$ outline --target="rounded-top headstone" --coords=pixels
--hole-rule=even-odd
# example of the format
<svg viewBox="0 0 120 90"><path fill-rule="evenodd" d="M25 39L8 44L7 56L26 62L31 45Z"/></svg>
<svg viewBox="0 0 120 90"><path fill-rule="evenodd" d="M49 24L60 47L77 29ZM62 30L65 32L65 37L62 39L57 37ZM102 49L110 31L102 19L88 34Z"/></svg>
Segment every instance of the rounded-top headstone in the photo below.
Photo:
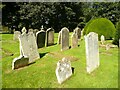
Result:
<svg viewBox="0 0 120 90"><path fill-rule="evenodd" d="M69 49L69 32L68 28L65 27L61 29L61 51Z"/></svg>

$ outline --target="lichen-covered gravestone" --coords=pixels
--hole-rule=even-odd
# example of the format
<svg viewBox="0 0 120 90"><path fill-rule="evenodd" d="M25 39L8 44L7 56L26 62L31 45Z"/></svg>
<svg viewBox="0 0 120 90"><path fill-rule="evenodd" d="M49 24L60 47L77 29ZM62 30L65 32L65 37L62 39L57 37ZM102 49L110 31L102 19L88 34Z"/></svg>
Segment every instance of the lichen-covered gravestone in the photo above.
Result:
<svg viewBox="0 0 120 90"><path fill-rule="evenodd" d="M81 37L81 29L78 27L77 26L74 30L74 33L76 33L78 37L79 40Z"/></svg>
<svg viewBox="0 0 120 90"><path fill-rule="evenodd" d="M64 27L63 29L62 27L61 34L61 51L69 49L69 32L68 28Z"/></svg>
<svg viewBox="0 0 120 90"><path fill-rule="evenodd" d="M56 76L59 84L61 84L71 76L72 74L71 62L65 58L64 58L60 61L58 61L56 71Z"/></svg>
<svg viewBox="0 0 120 90"><path fill-rule="evenodd" d="M21 32L19 31L14 31L14 35L13 40L20 40L18 38L20 34L21 36Z"/></svg>
<svg viewBox="0 0 120 90"><path fill-rule="evenodd" d="M35 37L33 33L34 32L29 32L27 35L26 32L27 31L24 26L22 30L22 35L19 36L20 48L20 56L19 57L14 59L12 63L12 69L14 69L25 66L29 64L34 62L35 60L40 58L39 54L37 50L37 46Z"/></svg>
<svg viewBox="0 0 120 90"><path fill-rule="evenodd" d="M61 31L59 31L57 44L59 44L57 45L61 44Z"/></svg>
<svg viewBox="0 0 120 90"><path fill-rule="evenodd" d="M87 68L87 72L90 73L98 67L99 67L99 52L98 39L98 34L94 33L95 32L91 32L86 36L85 37L86 51L86 58Z"/></svg>
<svg viewBox="0 0 120 90"><path fill-rule="evenodd" d="M73 32L72 36L71 37L71 47L74 48L78 46L78 38L77 34Z"/></svg>
<svg viewBox="0 0 120 90"><path fill-rule="evenodd" d="M101 44L103 45L105 41L105 38L102 34L100 40L101 38Z"/></svg>
<svg viewBox="0 0 120 90"><path fill-rule="evenodd" d="M41 48L45 46L45 44L46 32L43 30L39 31L36 33L37 44L38 48Z"/></svg>
<svg viewBox="0 0 120 90"><path fill-rule="evenodd" d="M46 32L46 46L49 46L54 44L54 29L50 28L48 28Z"/></svg>

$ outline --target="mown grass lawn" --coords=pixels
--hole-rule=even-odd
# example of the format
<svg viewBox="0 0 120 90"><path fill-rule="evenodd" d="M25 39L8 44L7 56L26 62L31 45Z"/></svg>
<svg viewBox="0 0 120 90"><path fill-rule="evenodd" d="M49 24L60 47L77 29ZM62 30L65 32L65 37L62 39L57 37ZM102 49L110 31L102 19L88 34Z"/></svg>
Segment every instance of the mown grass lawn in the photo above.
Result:
<svg viewBox="0 0 120 90"><path fill-rule="evenodd" d="M19 42L13 40L13 34L1 34L0 36L2 36L2 60L0 60L0 64L2 61L2 88L118 88L118 48L110 48L107 52L104 47L100 47L99 49L100 55L100 66L95 71L90 74L89 75L86 71L86 65L85 48L85 44L84 40L80 41L79 42L79 47L72 49L67 50L65 51L61 51L60 49L60 45L55 45L38 49L38 50L40 54L41 58L39 59L34 63L28 66L16 70L12 70L12 61L14 58L19 56ZM71 63L72 67L74 67L74 73L71 78L70 78L62 84L58 84L57 79L55 74L56 64L58 61L59 60L64 57L65 57L69 58L72 62ZM58 33L55 33L55 43L57 43L57 39ZM113 41L108 41L105 43L110 43Z"/></svg>

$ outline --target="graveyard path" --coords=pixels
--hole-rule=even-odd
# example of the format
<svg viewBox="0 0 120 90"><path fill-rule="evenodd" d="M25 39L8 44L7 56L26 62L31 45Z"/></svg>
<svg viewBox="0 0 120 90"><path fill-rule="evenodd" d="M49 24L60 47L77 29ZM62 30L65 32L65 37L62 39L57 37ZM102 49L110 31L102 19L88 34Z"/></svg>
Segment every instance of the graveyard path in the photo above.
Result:
<svg viewBox="0 0 120 90"><path fill-rule="evenodd" d="M73 56L65 55L64 55L61 53L51 52L46 55L48 55L61 60L63 57L64 57L71 61L71 62L79 60L80 59Z"/></svg>

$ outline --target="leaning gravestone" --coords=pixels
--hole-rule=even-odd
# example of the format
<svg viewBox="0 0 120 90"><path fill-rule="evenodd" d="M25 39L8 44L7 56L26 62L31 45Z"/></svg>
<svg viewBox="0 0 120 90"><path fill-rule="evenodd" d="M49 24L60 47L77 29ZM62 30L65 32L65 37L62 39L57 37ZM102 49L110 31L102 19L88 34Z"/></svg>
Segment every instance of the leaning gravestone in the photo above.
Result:
<svg viewBox="0 0 120 90"><path fill-rule="evenodd" d="M56 74L56 78L57 76L58 83L62 84L65 80L69 78L72 74L71 62L65 58L62 59L62 60L57 63Z"/></svg>
<svg viewBox="0 0 120 90"><path fill-rule="evenodd" d="M87 68L87 72L90 73L95 69L98 67L99 67L99 52L98 39L98 34L94 33L95 32L91 32L86 36L85 37L86 51L86 58Z"/></svg>
<svg viewBox="0 0 120 90"><path fill-rule="evenodd" d="M102 34L100 40L101 38L101 44L103 45L105 41L105 38Z"/></svg>
<svg viewBox="0 0 120 90"><path fill-rule="evenodd" d="M28 34L26 34L27 29L26 31L25 27L23 27L22 31L22 35L19 36L20 48L20 56L19 57L14 59L12 63L12 69L14 69L25 66L35 61L35 60L40 58L39 54L37 50L37 46L35 37L33 33L34 32L28 32Z"/></svg>
<svg viewBox="0 0 120 90"><path fill-rule="evenodd" d="M62 27L61 34L61 51L69 49L69 31L65 26L63 29Z"/></svg>
<svg viewBox="0 0 120 90"><path fill-rule="evenodd" d="M74 48L78 46L78 38L77 34L73 32L72 36L71 37L71 47Z"/></svg>
<svg viewBox="0 0 120 90"><path fill-rule="evenodd" d="M61 44L61 31L59 31L57 44L59 44L57 45Z"/></svg>
<svg viewBox="0 0 120 90"><path fill-rule="evenodd" d="M46 32L46 46L49 46L54 44L54 30L52 28L48 28Z"/></svg>
<svg viewBox="0 0 120 90"><path fill-rule="evenodd" d="M21 36L21 32L19 31L14 31L14 35L13 40L20 40L18 38L20 34Z"/></svg>
<svg viewBox="0 0 120 90"><path fill-rule="evenodd" d="M46 32L43 30L39 31L36 33L37 44L38 48L41 48L45 46L45 44Z"/></svg>
<svg viewBox="0 0 120 90"><path fill-rule="evenodd" d="M78 27L77 26L74 30L74 31L77 35L79 40L81 37L81 29Z"/></svg>

